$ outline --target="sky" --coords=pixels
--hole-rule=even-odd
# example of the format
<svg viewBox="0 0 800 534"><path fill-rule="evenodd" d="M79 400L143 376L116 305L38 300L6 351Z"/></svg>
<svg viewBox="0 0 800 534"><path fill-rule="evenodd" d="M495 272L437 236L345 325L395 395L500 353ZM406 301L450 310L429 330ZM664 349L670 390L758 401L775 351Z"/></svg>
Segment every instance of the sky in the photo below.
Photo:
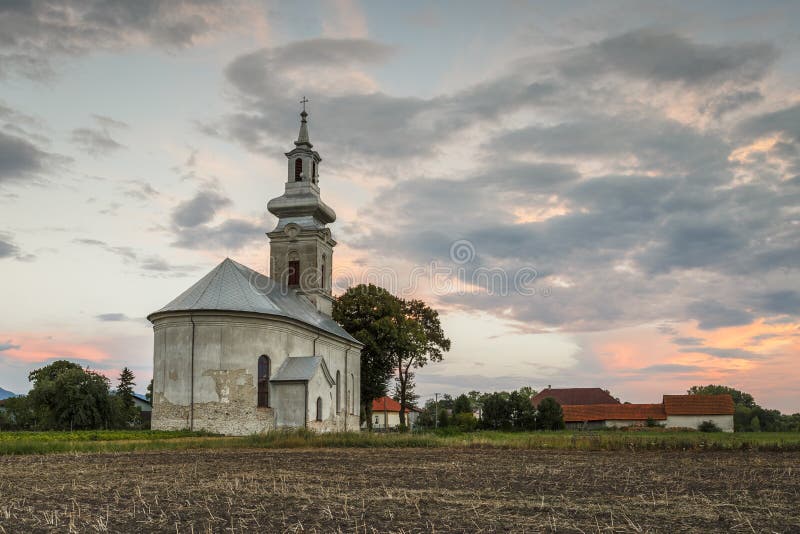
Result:
<svg viewBox="0 0 800 534"><path fill-rule="evenodd" d="M420 298L438 310L453 347L442 362L419 368L416 380L419 395L548 387L603 387L627 402L654 402L697 384L724 384L752 393L761 405L790 413L800 411L800 107L800 4L793 2L363 2L344 0L326 2L19 0L0 3L0 368L0 387L19 393L29 390L27 373L51 361L65 357L115 378L123 366L133 369L142 392L152 374L152 328L145 316L163 306L227 257L267 273L269 250L265 234L276 224L265 203L283 192L287 152L297 135L300 98L308 97L310 138L321 155L320 182L323 199L337 211L333 280L337 293L358 282L377 282L400 296Z"/></svg>

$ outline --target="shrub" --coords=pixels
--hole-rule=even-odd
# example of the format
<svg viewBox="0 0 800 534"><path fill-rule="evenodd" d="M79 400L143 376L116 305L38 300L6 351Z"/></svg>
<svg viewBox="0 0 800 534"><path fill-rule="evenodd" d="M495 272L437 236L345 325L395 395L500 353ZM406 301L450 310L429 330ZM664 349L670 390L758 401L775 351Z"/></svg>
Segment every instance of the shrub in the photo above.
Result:
<svg viewBox="0 0 800 534"><path fill-rule="evenodd" d="M466 432L470 432L474 431L477 427L478 422L472 413L457 413L453 418L453 424L461 431Z"/></svg>
<svg viewBox="0 0 800 534"><path fill-rule="evenodd" d="M713 421L707 420L709 421L704 421L698 426L698 430L702 432L721 432L721 429Z"/></svg>

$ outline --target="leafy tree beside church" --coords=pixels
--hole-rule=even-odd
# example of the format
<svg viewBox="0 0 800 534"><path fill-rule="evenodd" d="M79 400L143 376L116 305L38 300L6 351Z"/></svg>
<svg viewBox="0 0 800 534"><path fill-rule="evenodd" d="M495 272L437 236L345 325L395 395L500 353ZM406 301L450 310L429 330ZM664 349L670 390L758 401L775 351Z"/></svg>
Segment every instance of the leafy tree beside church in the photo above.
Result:
<svg viewBox="0 0 800 534"><path fill-rule="evenodd" d="M362 284L349 289L333 303L333 318L351 335L365 345L361 353L361 396L367 424L371 428L372 417L371 410L373 399L386 395L389 381L394 375L396 382L395 394L401 405L400 420L401 426L405 426L405 410L413 396L413 381L414 371L430 362L442 360L443 353L450 349L450 341L444 335L437 312L418 300L404 300L373 284Z"/></svg>

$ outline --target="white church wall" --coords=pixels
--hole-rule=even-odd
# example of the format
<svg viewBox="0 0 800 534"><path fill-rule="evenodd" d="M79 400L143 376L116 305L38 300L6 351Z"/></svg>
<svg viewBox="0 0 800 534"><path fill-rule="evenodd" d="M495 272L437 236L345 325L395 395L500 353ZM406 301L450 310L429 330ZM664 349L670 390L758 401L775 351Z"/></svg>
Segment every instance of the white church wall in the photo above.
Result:
<svg viewBox="0 0 800 534"><path fill-rule="evenodd" d="M317 339L317 353L324 356L334 378L338 368L343 376L346 344L333 338L312 333L307 329L279 319L249 314L219 314L194 312L194 372L192 381L192 326L188 313L180 313L155 320L154 395L153 428L168 430L189 428L227 434L242 435L264 432L275 428L276 404L281 386L270 385L270 408L257 407L257 385L258 359L262 354L270 357L272 376L288 356L308 356L314 354L314 340ZM358 416L339 417L335 412L335 386L329 387L324 378L316 377L311 382L306 420L314 420L316 412L308 416L317 397L323 395L323 405L331 411L324 425L308 425L326 430L358 429ZM278 416L280 421L299 420L302 427L303 417L295 418L289 413ZM358 350L349 350L348 365L352 364L352 356L358 357ZM294 409L304 410L304 403Z"/></svg>

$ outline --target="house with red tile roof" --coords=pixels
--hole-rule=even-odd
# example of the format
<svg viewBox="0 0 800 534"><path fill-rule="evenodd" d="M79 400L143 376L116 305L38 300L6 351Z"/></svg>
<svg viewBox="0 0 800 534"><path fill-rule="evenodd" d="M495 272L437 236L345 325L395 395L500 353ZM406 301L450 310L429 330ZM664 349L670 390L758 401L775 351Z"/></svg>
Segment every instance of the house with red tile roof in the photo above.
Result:
<svg viewBox="0 0 800 534"><path fill-rule="evenodd" d="M733 399L728 393L718 395L663 395L663 401L664 409L667 416L666 427L676 427L697 428L703 421L713 421L722 431L733 432L734 428L733 418L735 410Z"/></svg>
<svg viewBox="0 0 800 534"><path fill-rule="evenodd" d="M605 428L616 428L630 426L645 426L649 420L669 428L696 428L705 421L711 421L724 431L733 432L734 405L731 395L664 395L661 404L562 404L565 424L568 428L578 429Z"/></svg>
<svg viewBox="0 0 800 534"><path fill-rule="evenodd" d="M399 402L387 396L384 396L373 400L372 407L372 425L373 429L381 430L397 428L400 424L400 415L401 406ZM421 410L413 407L407 407L405 411L408 426L413 427Z"/></svg>
<svg viewBox="0 0 800 534"><path fill-rule="evenodd" d="M600 388L553 388L549 387L532 397L531 401L534 407L538 406L542 399L549 397L554 398L560 405L583 405L606 404L620 404L620 401L612 396L608 391Z"/></svg>

